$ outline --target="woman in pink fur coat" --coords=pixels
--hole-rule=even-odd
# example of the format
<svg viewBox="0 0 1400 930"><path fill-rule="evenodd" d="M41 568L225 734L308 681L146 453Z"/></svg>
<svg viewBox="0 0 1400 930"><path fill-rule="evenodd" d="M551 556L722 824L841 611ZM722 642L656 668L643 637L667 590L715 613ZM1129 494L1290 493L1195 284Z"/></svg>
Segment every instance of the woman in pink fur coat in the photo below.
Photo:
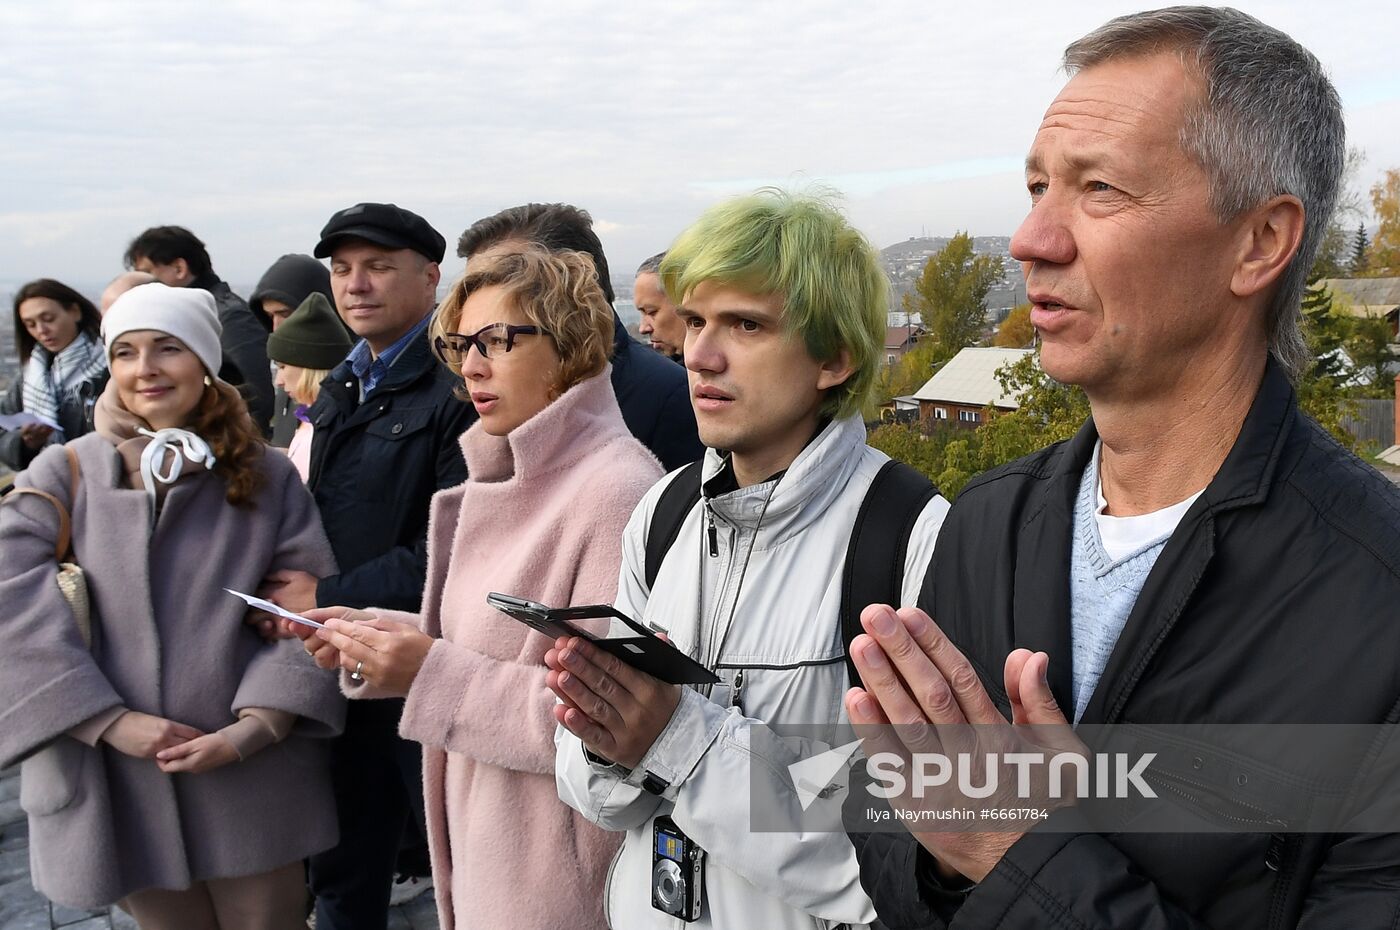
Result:
<svg viewBox="0 0 1400 930"><path fill-rule="evenodd" d="M555 784L553 695L545 684L544 654L553 642L486 605L487 592L498 591L555 606L610 603L616 594L622 531L637 502L662 475L657 461L626 429L613 392L607 358L613 333L612 312L596 281L591 260L578 253L551 254L532 249L475 262L437 311L430 335L443 362L461 373L480 418L461 438L470 477L465 484L435 496L431 512L427 584L420 614L327 608L308 613L328 626L305 639L319 665L346 669L342 682L351 698L407 696L399 732L423 744L425 793L435 889L443 928L604 928L601 890L620 835L603 832L559 801Z"/></svg>

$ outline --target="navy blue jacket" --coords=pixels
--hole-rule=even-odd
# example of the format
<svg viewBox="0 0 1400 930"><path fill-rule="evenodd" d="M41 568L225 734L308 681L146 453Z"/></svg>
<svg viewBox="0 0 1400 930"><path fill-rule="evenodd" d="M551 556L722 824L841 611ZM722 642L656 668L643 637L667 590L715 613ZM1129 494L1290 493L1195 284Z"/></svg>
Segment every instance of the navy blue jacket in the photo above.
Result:
<svg viewBox="0 0 1400 930"><path fill-rule="evenodd" d="M436 491L461 484L468 477L458 438L476 418L474 407L451 393L460 379L435 360L425 336L405 347L376 388L363 403L358 402L359 383L345 361L322 382L320 396L307 414L314 426L308 484L316 500L341 573L321 579L317 589L317 606L379 607L411 611L419 610L426 571L426 538L430 499Z"/></svg>
<svg viewBox="0 0 1400 930"><path fill-rule="evenodd" d="M685 369L650 348L633 340L618 317L614 313L615 325L611 380L625 423L634 436L656 455L666 470L670 471L700 459L705 449L699 440Z"/></svg>

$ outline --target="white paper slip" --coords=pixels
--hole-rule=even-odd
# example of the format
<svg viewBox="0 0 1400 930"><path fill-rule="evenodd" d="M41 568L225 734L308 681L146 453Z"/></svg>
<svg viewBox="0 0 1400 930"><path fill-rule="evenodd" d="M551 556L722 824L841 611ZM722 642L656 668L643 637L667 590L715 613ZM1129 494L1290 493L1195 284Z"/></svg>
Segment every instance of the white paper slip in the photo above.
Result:
<svg viewBox="0 0 1400 930"><path fill-rule="evenodd" d="M47 418L25 411L21 411L13 414L0 414L0 429L8 430L16 430L31 424L37 424L61 431L61 425Z"/></svg>
<svg viewBox="0 0 1400 930"><path fill-rule="evenodd" d="M248 605L294 622L319 629L325 628L322 624L286 610L271 602L251 595L225 588L225 591L244 600Z"/></svg>

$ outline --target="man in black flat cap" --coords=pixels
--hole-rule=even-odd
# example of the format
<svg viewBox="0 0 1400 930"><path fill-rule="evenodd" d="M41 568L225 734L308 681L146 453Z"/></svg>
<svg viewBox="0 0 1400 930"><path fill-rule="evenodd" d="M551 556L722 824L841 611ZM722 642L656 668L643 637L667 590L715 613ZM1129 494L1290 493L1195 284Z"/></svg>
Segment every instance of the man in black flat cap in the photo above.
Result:
<svg viewBox="0 0 1400 930"><path fill-rule="evenodd" d="M268 578L263 595L298 613L319 606L373 607L418 611L424 585L429 501L437 490L461 484L468 474L457 439L475 418L474 408L451 395L457 378L433 358L426 332L435 304L445 241L422 217L392 204L362 203L337 212L323 228L314 256L331 259L331 282L338 313L359 339L345 361L331 371L308 415L314 427L309 480L341 573L318 579L304 572L281 571ZM351 701L344 734L334 743L333 764L341 844L310 861L318 930L384 930L399 843L412 812L422 824L421 750L396 736L402 700Z"/></svg>

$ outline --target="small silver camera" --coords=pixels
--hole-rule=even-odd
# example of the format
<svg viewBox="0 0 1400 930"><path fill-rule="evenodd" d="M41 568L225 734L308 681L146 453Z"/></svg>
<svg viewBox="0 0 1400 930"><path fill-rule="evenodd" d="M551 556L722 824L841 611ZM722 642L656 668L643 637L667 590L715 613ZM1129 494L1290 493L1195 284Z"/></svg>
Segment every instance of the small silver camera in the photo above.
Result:
<svg viewBox="0 0 1400 930"><path fill-rule="evenodd" d="M653 821L654 835L652 885L652 905L656 909L689 922L699 920L703 898L704 851L685 835L669 817L661 816Z"/></svg>

